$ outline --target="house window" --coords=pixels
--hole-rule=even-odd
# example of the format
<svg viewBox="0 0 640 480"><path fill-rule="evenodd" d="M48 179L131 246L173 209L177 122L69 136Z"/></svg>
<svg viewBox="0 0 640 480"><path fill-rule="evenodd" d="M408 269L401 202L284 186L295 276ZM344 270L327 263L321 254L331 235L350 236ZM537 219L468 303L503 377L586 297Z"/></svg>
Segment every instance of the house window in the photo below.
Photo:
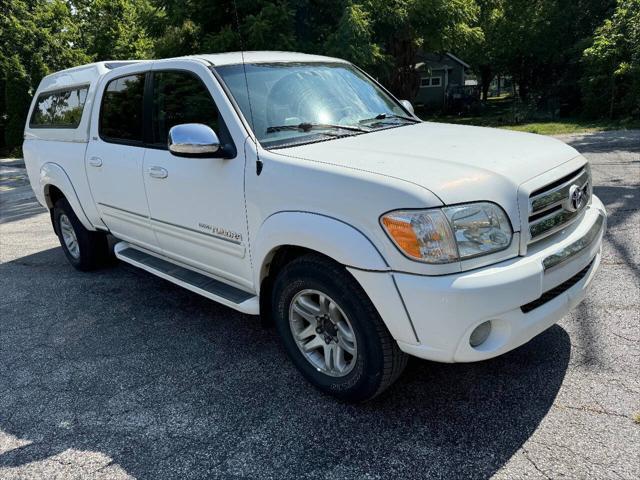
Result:
<svg viewBox="0 0 640 480"><path fill-rule="evenodd" d="M420 86L423 87L438 87L442 86L442 77L438 76L434 77L422 77L421 80Z"/></svg>

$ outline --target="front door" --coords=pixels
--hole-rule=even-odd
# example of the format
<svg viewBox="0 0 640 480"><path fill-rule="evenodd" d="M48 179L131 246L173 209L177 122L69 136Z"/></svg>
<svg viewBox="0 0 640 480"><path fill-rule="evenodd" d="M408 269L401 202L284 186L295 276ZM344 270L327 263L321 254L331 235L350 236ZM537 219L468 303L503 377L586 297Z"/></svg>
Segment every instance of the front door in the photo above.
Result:
<svg viewBox="0 0 640 480"><path fill-rule="evenodd" d="M244 149L241 143L233 159L212 158L185 158L172 155L167 148L168 132L172 126L187 123L198 123L210 126L223 143L233 146L234 141L217 106L224 101L224 95L212 74L205 66L191 61L176 61L156 63L151 74L151 113L150 144L144 158L144 178L149 206L151 223L165 256L219 277L246 289L252 290L252 276L247 244L248 240L244 199Z"/></svg>
<svg viewBox="0 0 640 480"><path fill-rule="evenodd" d="M127 73L115 71L105 78L96 96L92 115L91 140L88 145L85 159L87 176L94 201L103 221L109 228L112 234L118 238L155 251L159 250L158 243L150 225L149 214L142 173L144 156L146 151L143 141L143 102L146 72L135 71Z"/></svg>

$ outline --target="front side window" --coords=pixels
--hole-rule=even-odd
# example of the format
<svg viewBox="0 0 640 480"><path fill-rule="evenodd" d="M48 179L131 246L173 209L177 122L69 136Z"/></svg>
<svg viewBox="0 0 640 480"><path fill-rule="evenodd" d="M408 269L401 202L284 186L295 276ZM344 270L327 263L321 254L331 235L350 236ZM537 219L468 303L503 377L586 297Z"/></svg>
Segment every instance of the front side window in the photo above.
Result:
<svg viewBox="0 0 640 480"><path fill-rule="evenodd" d="M153 144L167 146L168 132L173 126L186 123L197 123L204 124L210 127L220 136L218 125L218 110L207 88L200 79L190 73L178 71L163 71L153 73L152 118Z"/></svg>
<svg viewBox="0 0 640 480"><path fill-rule="evenodd" d="M393 99L362 73L349 63L267 63L263 64L233 65L214 67L216 71L224 81L262 145L266 148L315 141L350 134L366 133L375 129L407 124L415 122Z"/></svg>
<svg viewBox="0 0 640 480"><path fill-rule="evenodd" d="M81 120L82 114L88 91L88 87L84 86L72 89L46 93L39 95L30 121L30 127L41 128L77 128Z"/></svg>
<svg viewBox="0 0 640 480"><path fill-rule="evenodd" d="M143 101L145 74L141 73L113 79L108 83L103 95L100 113L99 130L100 136L109 141L129 143L143 142Z"/></svg>

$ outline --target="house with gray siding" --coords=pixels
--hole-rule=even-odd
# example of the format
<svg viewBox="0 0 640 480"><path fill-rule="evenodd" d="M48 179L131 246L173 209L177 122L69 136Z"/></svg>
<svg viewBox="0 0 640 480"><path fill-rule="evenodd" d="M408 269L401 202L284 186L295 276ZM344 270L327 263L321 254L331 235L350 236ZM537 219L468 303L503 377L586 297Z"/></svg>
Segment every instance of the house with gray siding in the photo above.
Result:
<svg viewBox="0 0 640 480"><path fill-rule="evenodd" d="M419 53L416 57L415 69L419 76L419 87L414 102L417 106L429 109L444 109L451 100L455 100L457 95L464 95L466 75L471 66L451 53L440 54L428 53Z"/></svg>

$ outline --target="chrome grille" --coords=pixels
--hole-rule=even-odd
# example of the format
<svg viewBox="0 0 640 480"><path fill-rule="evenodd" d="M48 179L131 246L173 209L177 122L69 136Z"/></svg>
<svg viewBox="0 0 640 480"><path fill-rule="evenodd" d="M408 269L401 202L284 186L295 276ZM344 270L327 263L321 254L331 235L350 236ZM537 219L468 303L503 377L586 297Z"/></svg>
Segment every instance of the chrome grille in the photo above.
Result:
<svg viewBox="0 0 640 480"><path fill-rule="evenodd" d="M529 243L537 241L563 228L575 220L586 207L590 200L591 192L591 177L589 165L585 165L584 167L548 185L533 192L529 198Z"/></svg>

